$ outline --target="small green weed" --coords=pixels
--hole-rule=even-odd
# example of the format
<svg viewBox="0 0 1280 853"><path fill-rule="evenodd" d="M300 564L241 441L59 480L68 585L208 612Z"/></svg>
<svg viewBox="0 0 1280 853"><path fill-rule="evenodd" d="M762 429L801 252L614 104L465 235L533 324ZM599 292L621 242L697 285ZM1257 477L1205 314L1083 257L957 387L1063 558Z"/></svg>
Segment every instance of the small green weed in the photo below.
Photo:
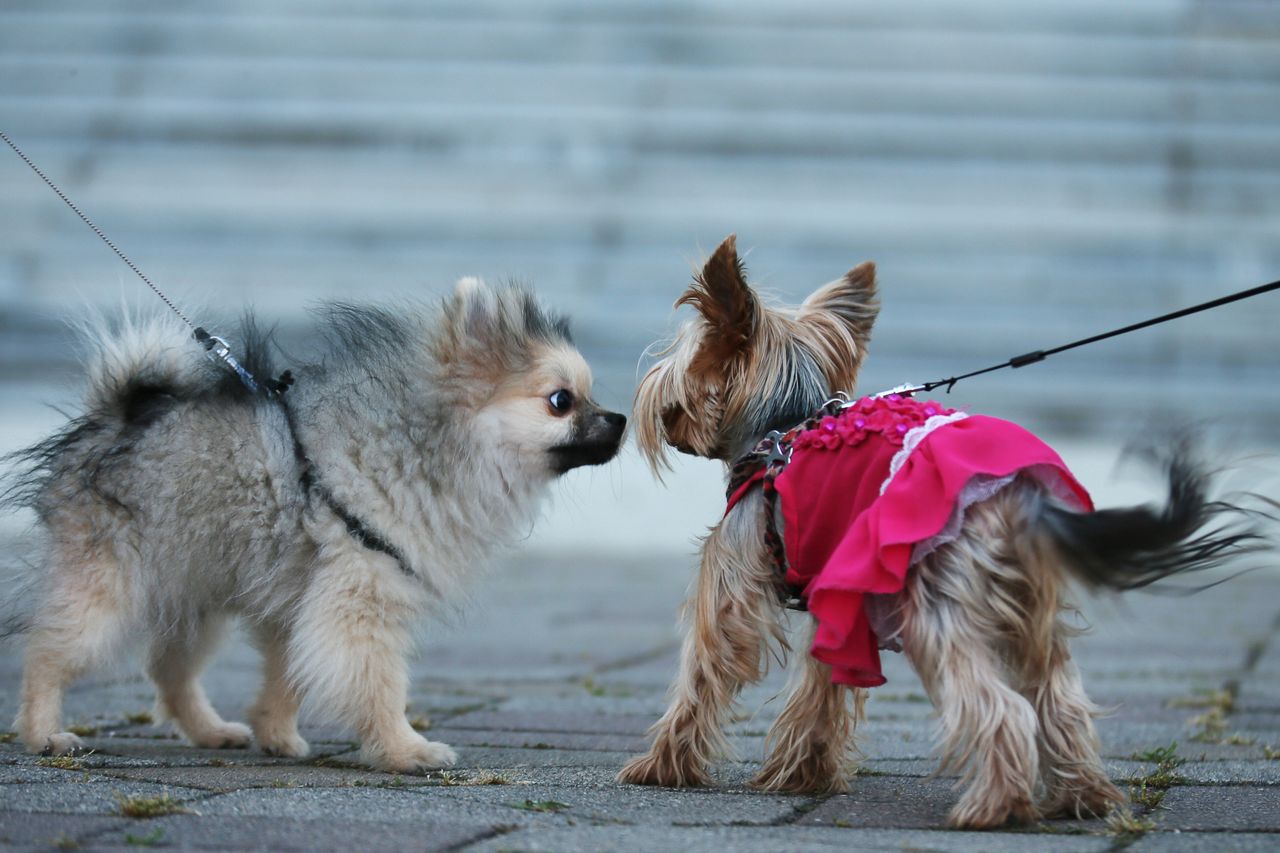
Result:
<svg viewBox="0 0 1280 853"><path fill-rule="evenodd" d="M1107 817L1106 822L1108 829L1113 835L1124 836L1142 836L1156 828L1155 822L1148 818L1136 816L1129 810L1124 808L1118 808L1111 811Z"/></svg>
<svg viewBox="0 0 1280 853"><path fill-rule="evenodd" d="M167 815L187 813L187 809L167 794L154 797L126 797L116 794L121 815L132 818L143 819L153 818Z"/></svg>
<svg viewBox="0 0 1280 853"><path fill-rule="evenodd" d="M1131 790L1131 798L1134 802L1149 808L1156 808L1163 799L1165 791L1172 786L1184 784L1186 780L1176 772L1187 760L1177 754L1177 741L1168 746L1156 748L1140 753L1136 753L1131 757L1136 760L1155 763L1156 767L1146 775L1130 780L1137 787Z"/></svg>
<svg viewBox="0 0 1280 853"><path fill-rule="evenodd" d="M142 712L129 713L124 716L128 723L134 725L146 725L154 723L154 719L151 713L147 711L140 711Z"/></svg>
<svg viewBox="0 0 1280 853"><path fill-rule="evenodd" d="M512 780L507 776L488 770L482 770L472 776L463 771L441 771L439 775L440 784L445 787L454 786L475 786L506 785L513 784Z"/></svg>
<svg viewBox="0 0 1280 853"><path fill-rule="evenodd" d="M66 770L85 770L82 759L92 755L94 751L89 751L78 755L69 754L57 756L45 756L37 759L37 765L44 767Z"/></svg>
<svg viewBox="0 0 1280 853"><path fill-rule="evenodd" d="M1177 742L1173 741L1166 747L1158 747L1139 753L1135 753L1130 757L1134 760L1162 764L1170 763L1174 766L1181 766L1186 760L1177 755Z"/></svg>
<svg viewBox="0 0 1280 853"><path fill-rule="evenodd" d="M1152 810L1160 806L1167 792L1167 788L1161 788L1152 786L1144 779L1137 788L1130 788L1130 798L1133 803L1142 806L1148 810Z"/></svg>
<svg viewBox="0 0 1280 853"><path fill-rule="evenodd" d="M125 834L125 840L127 844L132 846L149 847L153 846L161 842L164 836L164 830L158 827L146 835L135 835L131 833Z"/></svg>
<svg viewBox="0 0 1280 853"><path fill-rule="evenodd" d="M1231 713L1234 709L1235 696L1230 690L1208 689L1196 689L1191 697L1181 697L1170 700L1167 705L1174 708L1196 708L1217 709L1224 713Z"/></svg>

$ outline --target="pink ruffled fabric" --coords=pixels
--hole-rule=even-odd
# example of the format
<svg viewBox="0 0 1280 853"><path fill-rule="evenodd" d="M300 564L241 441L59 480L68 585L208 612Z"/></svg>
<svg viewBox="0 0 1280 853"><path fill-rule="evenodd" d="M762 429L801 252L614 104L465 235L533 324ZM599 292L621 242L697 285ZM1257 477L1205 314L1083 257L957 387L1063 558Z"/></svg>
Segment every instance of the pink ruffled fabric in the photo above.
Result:
<svg viewBox="0 0 1280 853"><path fill-rule="evenodd" d="M787 581L802 586L818 628L810 653L833 667L833 682L865 687L883 685L877 638L865 611L863 596L869 593L894 594L902 589L916 544L929 540L945 529L966 486L976 477L999 477L1030 470L1059 495L1082 510L1092 510L1091 499L1054 450L1023 428L1003 420L977 415L946 423L926 434L881 494L893 457L902 447L904 436L933 416L951 413L938 405L904 398L862 399L834 419L796 437L791 464L775 479L785 523L784 538L789 565Z"/></svg>

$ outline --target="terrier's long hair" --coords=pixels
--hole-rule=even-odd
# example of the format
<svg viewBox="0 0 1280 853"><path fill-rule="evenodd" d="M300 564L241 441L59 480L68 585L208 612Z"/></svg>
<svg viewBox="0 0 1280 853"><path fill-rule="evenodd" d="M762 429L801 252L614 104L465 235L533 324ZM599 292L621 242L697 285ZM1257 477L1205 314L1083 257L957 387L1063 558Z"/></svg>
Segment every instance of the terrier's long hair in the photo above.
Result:
<svg viewBox="0 0 1280 853"><path fill-rule="evenodd" d="M1166 456L1170 498L1163 511L1144 507L1080 514L1059 503L1038 481L1021 475L993 497L968 509L958 538L915 563L892 604L900 621L903 648L939 712L941 767L959 771L964 792L949 816L955 826L978 828L1057 815L1102 814L1125 799L1104 771L1090 703L1066 643L1075 630L1061 618L1070 577L1094 588L1128 589L1174 573L1215 565L1261 544L1231 506L1206 499L1207 479L1181 447ZM813 293L798 307L768 307L748 284L731 235L676 303L696 310L639 385L634 410L638 445L657 475L668 465L668 448L731 463L773 429L788 429L810 416L837 391L853 391L879 307L874 265L866 262ZM740 687L760 678L770 642L785 645L774 565L764 544L767 509L758 489L736 505L705 539L699 575L685 611L688 630L669 708L653 729L650 752L630 762L619 775L624 782L678 786L707 784L710 761L726 751L721 724ZM795 675L787 705L768 733L766 761L752 784L771 791L838 791L846 786L854 732L866 692L831 683L830 667L807 655Z"/></svg>

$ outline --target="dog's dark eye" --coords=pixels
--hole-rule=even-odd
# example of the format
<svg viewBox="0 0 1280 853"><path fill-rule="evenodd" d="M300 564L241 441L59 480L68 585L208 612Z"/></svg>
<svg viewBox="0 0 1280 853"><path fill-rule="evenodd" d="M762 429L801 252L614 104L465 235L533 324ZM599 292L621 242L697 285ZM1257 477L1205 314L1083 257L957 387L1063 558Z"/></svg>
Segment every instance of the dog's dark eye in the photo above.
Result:
<svg viewBox="0 0 1280 853"><path fill-rule="evenodd" d="M570 391L563 389L559 389L551 394L547 399L550 407L555 415L565 415L572 409L574 402L574 396Z"/></svg>

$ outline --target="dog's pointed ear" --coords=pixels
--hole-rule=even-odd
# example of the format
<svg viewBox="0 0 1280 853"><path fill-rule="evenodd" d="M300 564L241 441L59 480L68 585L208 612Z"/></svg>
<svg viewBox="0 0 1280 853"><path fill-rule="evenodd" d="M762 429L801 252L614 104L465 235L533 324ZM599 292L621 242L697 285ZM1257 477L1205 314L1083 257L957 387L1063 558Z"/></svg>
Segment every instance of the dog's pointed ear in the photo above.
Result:
<svg viewBox="0 0 1280 853"><path fill-rule="evenodd" d="M710 329L710 334L704 339L699 361L710 362L722 361L744 350L751 339L758 309L757 299L746 280L743 266L736 251L736 235L729 235L713 253L694 282L676 303L676 307L687 304L693 306L703 317Z"/></svg>
<svg viewBox="0 0 1280 853"><path fill-rule="evenodd" d="M840 279L823 286L813 293L801 305L801 315L814 311L823 311L837 318L849 329L859 346L865 346L869 338L880 308L877 290L875 264L869 261L861 264L851 270Z"/></svg>
<svg viewBox="0 0 1280 853"><path fill-rule="evenodd" d="M459 279L456 283L452 297L455 315L462 320L462 329L471 336L479 338L491 333L497 320L497 301L493 290L479 277L467 276Z"/></svg>

